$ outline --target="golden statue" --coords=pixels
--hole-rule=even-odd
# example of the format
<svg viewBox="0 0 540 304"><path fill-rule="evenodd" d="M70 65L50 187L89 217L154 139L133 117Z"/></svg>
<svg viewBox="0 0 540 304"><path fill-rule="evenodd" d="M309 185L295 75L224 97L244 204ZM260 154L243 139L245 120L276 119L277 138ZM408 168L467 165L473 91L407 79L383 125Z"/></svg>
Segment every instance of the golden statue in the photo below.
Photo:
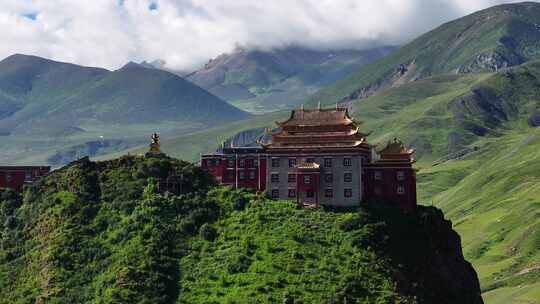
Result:
<svg viewBox="0 0 540 304"><path fill-rule="evenodd" d="M149 152L152 153L161 153L160 149L160 145L159 140L160 138L158 134L157 133L153 133L151 137L152 141L151 145L150 143L150 148Z"/></svg>

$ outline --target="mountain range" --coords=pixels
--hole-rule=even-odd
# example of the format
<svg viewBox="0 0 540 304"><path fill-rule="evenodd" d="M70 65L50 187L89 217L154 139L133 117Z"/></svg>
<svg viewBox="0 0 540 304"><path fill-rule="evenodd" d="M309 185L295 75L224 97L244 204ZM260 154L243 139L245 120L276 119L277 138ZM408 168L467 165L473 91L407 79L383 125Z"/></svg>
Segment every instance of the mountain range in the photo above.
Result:
<svg viewBox="0 0 540 304"><path fill-rule="evenodd" d="M378 59L391 52L395 47L388 46L365 50L330 50L322 51L309 49L296 46L267 50L247 50L239 47L230 53L221 55L211 60L202 68L191 73L177 72L188 80L209 91L219 97L244 110L256 113L269 112L296 106L321 88L343 78L360 66ZM158 61L151 64L159 68L163 68L163 62Z"/></svg>
<svg viewBox="0 0 540 304"><path fill-rule="evenodd" d="M12 149L1 153L9 160L9 154L16 150L23 150L28 145L34 151L41 148L50 149L39 143L55 146L50 142L58 140L57 148L64 149L68 146L103 142L102 146L123 147L138 143L154 131L166 134L179 134L249 117L249 114L234 107L209 92L174 74L160 70L147 68L131 62L120 69L115 71L80 66L58 62L37 57L17 54L0 61L0 132L5 142L9 142ZM18 152L15 156L23 157L25 153Z"/></svg>

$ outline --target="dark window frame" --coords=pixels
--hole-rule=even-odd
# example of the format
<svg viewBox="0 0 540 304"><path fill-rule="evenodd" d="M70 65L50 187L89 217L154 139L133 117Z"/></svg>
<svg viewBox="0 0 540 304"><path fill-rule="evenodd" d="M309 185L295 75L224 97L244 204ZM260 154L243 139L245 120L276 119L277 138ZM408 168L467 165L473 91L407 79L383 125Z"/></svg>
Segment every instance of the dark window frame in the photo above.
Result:
<svg viewBox="0 0 540 304"><path fill-rule="evenodd" d="M344 197L347 198L351 198L352 196L352 188L344 188Z"/></svg>
<svg viewBox="0 0 540 304"><path fill-rule="evenodd" d="M288 190L288 197L291 198L296 198L296 189L291 189L293 188L289 189Z"/></svg>
<svg viewBox="0 0 540 304"><path fill-rule="evenodd" d="M344 182L348 183L352 182L353 179L352 172L344 172Z"/></svg>
<svg viewBox="0 0 540 304"><path fill-rule="evenodd" d="M326 189L325 190L325 197L328 198L333 198L333 190L332 188L328 188Z"/></svg>
<svg viewBox="0 0 540 304"><path fill-rule="evenodd" d="M333 165L333 159L328 157L326 158L324 158L324 167L327 168L331 168Z"/></svg>
<svg viewBox="0 0 540 304"><path fill-rule="evenodd" d="M287 179L289 183L295 183L297 181L296 176L297 175L293 173L289 173L288 175L288 179Z"/></svg>

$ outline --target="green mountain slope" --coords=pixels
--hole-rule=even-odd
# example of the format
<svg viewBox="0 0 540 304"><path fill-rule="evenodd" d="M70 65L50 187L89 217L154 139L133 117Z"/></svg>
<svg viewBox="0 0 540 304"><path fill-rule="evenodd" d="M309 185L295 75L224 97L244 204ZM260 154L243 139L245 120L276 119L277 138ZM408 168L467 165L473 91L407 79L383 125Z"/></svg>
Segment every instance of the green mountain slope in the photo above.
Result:
<svg viewBox="0 0 540 304"><path fill-rule="evenodd" d="M396 86L433 75L490 72L540 58L540 4L532 2L514 4L506 4L486 9L445 24L423 35L406 45L377 61L360 67L345 78L323 89L310 98L310 103L315 104L319 101L330 104L340 100L345 101L368 96L383 88Z"/></svg>
<svg viewBox="0 0 540 304"><path fill-rule="evenodd" d="M192 164L163 157L129 157L95 163L84 159L55 172L29 187L23 198L11 191L0 191L0 303L276 303L482 303L477 276L470 264L463 259L459 237L437 208L421 206L417 213L406 214L396 209L364 208L359 212L298 209L290 202L271 201L260 195L214 187L211 177ZM182 195L157 194L156 180L170 175L181 176Z"/></svg>
<svg viewBox="0 0 540 304"><path fill-rule="evenodd" d="M506 303L516 301L538 303L538 277L540 273L540 248L537 235L540 210L540 167L540 154L539 128L535 118L540 114L540 62L532 62L502 72L430 77L397 87L383 90L368 98L351 102L352 116L362 123L360 129L373 132L368 139L372 143L381 143L398 136L417 149L418 186L419 200L424 204L435 204L448 214L463 239L465 255L478 270L483 290L488 303ZM215 129L197 133L190 139L189 135L164 143L166 152L196 160L199 152L209 152L215 148L219 140L233 135L234 131L262 127L273 127L273 121L285 118L288 112L257 117L260 124L239 122L233 128ZM185 146L181 142L204 144Z"/></svg>
<svg viewBox="0 0 540 304"><path fill-rule="evenodd" d="M202 87L207 89L214 94L245 110L258 113L278 110L295 106L322 87L341 79L360 66L373 61L391 52L394 47L384 47L363 51L350 50L318 51L297 47L289 47L270 51L237 49L232 53L219 56L206 64L204 68L186 76L187 79Z"/></svg>
<svg viewBox="0 0 540 304"><path fill-rule="evenodd" d="M0 62L0 133L13 150L3 151L0 157L9 162L12 156L21 159L26 153L19 153L30 147L29 155L52 153L51 148L64 149L73 145L81 145L98 140L123 141L119 146L132 145L139 142L153 131L176 134L219 125L223 123L249 117L247 113L240 110L202 89L174 74L155 69L150 69L131 63L116 71L111 72L101 69L83 67L49 60L33 56L13 55ZM52 140L58 141L57 145L51 145Z"/></svg>

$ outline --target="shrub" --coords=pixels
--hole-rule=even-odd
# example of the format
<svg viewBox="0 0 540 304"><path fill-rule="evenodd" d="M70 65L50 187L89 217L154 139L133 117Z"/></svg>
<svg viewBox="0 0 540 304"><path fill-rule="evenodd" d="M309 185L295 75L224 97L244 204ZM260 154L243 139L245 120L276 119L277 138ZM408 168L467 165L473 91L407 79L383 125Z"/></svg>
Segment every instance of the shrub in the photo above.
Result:
<svg viewBox="0 0 540 304"><path fill-rule="evenodd" d="M217 234L217 233L216 229L211 226L207 223L206 223L202 225L199 230L199 235L204 239L208 241L212 241L216 238Z"/></svg>

